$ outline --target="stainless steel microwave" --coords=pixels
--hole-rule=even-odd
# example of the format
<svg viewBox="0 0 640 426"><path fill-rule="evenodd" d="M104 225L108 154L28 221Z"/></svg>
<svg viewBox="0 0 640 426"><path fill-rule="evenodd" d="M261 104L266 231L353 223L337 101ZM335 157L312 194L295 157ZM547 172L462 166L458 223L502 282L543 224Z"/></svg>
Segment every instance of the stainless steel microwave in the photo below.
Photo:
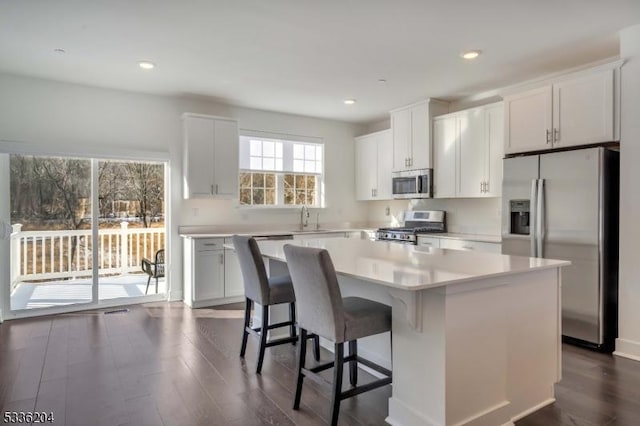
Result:
<svg viewBox="0 0 640 426"><path fill-rule="evenodd" d="M409 171L393 172L392 175L392 192L393 198L398 199L432 198L432 183L433 169L418 169Z"/></svg>

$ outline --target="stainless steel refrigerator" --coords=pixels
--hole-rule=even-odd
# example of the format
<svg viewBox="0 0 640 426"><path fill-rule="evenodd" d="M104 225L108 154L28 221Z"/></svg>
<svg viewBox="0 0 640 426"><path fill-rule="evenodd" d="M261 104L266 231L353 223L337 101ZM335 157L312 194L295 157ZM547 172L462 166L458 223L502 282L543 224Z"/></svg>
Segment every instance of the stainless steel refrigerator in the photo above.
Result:
<svg viewBox="0 0 640 426"><path fill-rule="evenodd" d="M618 229L619 195L619 152L606 148L592 148L508 158L504 160L502 243L503 254L570 260L572 265L562 269L562 332L564 340L605 351L612 351L617 332Z"/></svg>

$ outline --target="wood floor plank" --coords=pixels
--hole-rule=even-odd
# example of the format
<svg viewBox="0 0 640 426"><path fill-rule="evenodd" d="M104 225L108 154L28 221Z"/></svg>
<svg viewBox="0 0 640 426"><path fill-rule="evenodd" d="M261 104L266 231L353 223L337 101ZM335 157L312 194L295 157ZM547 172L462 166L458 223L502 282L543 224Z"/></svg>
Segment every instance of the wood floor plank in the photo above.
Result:
<svg viewBox="0 0 640 426"><path fill-rule="evenodd" d="M330 393L309 380L305 382L300 410L292 410L296 370L296 346L284 345L269 348L266 353L262 375L255 375L257 341L251 336L245 360L238 357L243 319L232 313L243 309L239 304L192 311L179 302L131 306L127 312L105 315L104 310L9 321L0 324L0 404L6 411L53 411L56 425L161 425L226 425L245 426L271 424L309 426L327 424ZM557 402L518 421L517 426L604 426L640 425L640 363L565 345L563 349L563 379L556 387ZM339 425L382 425L387 415L391 387L387 386L342 402ZM366 372L360 371L360 384L372 379ZM331 360L334 355L322 349L322 361Z"/></svg>

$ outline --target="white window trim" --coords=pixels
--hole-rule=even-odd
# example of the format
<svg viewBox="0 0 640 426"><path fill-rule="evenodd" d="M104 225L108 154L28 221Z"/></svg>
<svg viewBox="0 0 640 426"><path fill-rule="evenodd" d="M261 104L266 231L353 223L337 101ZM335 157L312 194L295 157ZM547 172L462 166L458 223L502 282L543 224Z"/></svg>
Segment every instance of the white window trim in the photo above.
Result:
<svg viewBox="0 0 640 426"><path fill-rule="evenodd" d="M236 209L251 210L261 209L274 210L297 210L303 207L299 204L287 205L283 204L284 200L284 174L300 174L315 175L319 177L316 197L317 196L318 204L313 206L307 206L311 209L322 209L326 208L325 194L325 172L326 168L325 161L326 155L325 151L326 147L323 138L298 135L275 133L245 129L240 129L240 137L277 140L285 142L322 145L322 154L321 163L322 169L321 173L295 172L287 170L287 164L291 165L291 170L293 163L293 151L288 149L283 149L283 155L284 171L274 170L253 170L239 167L239 173L247 172L250 173L256 172L271 173L276 173L276 191L278 204L272 205L265 205L241 204L239 194L235 202Z"/></svg>

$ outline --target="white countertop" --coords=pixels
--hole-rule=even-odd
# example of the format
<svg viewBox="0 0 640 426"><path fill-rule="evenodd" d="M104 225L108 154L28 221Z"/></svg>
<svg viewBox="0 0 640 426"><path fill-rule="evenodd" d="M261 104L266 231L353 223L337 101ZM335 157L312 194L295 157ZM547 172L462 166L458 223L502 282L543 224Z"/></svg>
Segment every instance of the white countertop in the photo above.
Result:
<svg viewBox="0 0 640 426"><path fill-rule="evenodd" d="M293 227L290 229L278 229L259 227L255 229L227 229L223 230L217 229L208 229L208 227L182 227L179 231L180 236L184 238L227 238L236 235L244 235L257 237L262 236L295 235L308 235L330 233L370 231L375 231L376 228L358 227L338 227L315 229L311 227L302 231Z"/></svg>
<svg viewBox="0 0 640 426"><path fill-rule="evenodd" d="M528 272L537 270L555 268L570 265L569 261L522 257L482 252L440 249L385 242L343 238L318 239L275 241L259 241L260 250L265 257L285 262L283 246L289 244L328 249L338 273L367 281L371 281L390 287L406 290L420 290L481 279Z"/></svg>

